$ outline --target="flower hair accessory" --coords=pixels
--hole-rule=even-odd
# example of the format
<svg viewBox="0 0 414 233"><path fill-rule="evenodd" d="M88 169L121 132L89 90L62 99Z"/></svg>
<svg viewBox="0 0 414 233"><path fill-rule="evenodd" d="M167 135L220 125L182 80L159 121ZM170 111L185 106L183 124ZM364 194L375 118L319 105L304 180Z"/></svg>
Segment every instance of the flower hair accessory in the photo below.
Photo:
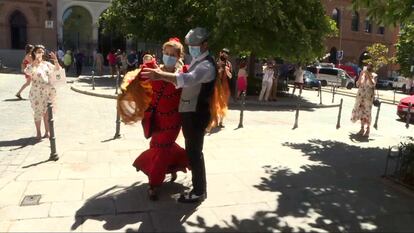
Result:
<svg viewBox="0 0 414 233"><path fill-rule="evenodd" d="M180 39L177 37L172 37L174 38L170 38L169 41L174 41L180 43Z"/></svg>

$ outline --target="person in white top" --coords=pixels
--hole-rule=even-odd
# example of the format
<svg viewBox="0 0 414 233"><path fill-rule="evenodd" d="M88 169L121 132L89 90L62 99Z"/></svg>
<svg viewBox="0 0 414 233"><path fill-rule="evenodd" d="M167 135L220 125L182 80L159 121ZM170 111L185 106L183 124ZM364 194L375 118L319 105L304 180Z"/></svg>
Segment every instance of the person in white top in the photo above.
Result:
<svg viewBox="0 0 414 233"><path fill-rule="evenodd" d="M296 69L294 73L295 78L294 87L292 94L293 96L297 86L299 89L299 96L301 96L304 83L303 76L304 76L304 72L301 65L299 64Z"/></svg>
<svg viewBox="0 0 414 233"><path fill-rule="evenodd" d="M264 71L262 83L262 88L259 97L259 101L268 101L269 97L270 96L274 78L274 63L273 61L269 61L267 65L264 66Z"/></svg>

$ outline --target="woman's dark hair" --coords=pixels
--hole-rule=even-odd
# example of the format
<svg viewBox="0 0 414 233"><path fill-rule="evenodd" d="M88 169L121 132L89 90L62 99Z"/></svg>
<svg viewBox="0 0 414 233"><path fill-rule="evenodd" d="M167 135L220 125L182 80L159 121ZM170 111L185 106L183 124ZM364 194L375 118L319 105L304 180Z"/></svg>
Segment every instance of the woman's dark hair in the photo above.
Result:
<svg viewBox="0 0 414 233"><path fill-rule="evenodd" d="M29 44L28 43L25 47L25 49L26 55L30 53L31 53L31 52L34 47L33 45Z"/></svg>
<svg viewBox="0 0 414 233"><path fill-rule="evenodd" d="M35 45L31 53L32 59L35 60L36 56L36 54L35 56L37 50L42 49L46 52L46 50L44 46L42 45Z"/></svg>

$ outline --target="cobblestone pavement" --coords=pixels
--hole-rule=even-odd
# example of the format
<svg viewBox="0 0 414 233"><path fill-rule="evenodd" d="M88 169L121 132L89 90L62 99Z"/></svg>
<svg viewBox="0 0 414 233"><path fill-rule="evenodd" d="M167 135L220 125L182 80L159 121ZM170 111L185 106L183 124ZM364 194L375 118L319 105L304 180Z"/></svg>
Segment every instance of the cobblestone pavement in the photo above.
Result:
<svg viewBox="0 0 414 233"><path fill-rule="evenodd" d="M116 111L114 100L81 94L70 90L69 85L58 90L59 94L55 117L57 150L60 158L57 162L49 162L50 149L48 139L36 144L33 138L35 132L29 100L17 101L13 95L24 81L23 75L0 75L0 232L68 231L91 232L101 231L212 232L235 231L313 231L317 232L336 231L413 231L414 203L412 194L380 178L383 173L388 146L397 144L402 136L413 135L413 124L407 130L404 123L396 120L396 105L382 105L378 131L373 129L369 140L363 140L353 135L360 127L349 121L354 98L336 95L334 104L338 104L340 97L344 102L340 129L336 129L338 107L316 108L319 102L315 91L304 91L302 103L310 104L299 112L298 128L292 130L295 113L292 107L253 105L247 106L244 116L244 128L237 129L240 113L237 105L233 106L225 120L225 128L205 136L205 152L209 198L200 205L186 205L177 203L174 198L189 185L191 175L180 172L176 183L164 183L159 202L150 202L146 195L146 176L135 171L131 164L138 154L148 147L148 141L143 138L141 126L121 126L121 138L114 140ZM39 205L19 206L26 195L41 195ZM183 146L183 136L179 135L178 143ZM330 103L330 96L324 95L326 104ZM28 96L28 90L24 90L23 96Z"/></svg>

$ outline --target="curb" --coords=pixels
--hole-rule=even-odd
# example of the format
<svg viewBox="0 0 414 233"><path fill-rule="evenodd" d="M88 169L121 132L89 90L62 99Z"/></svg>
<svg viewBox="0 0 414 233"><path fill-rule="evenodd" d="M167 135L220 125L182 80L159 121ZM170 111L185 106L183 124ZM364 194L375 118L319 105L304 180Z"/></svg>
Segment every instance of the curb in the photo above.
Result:
<svg viewBox="0 0 414 233"><path fill-rule="evenodd" d="M82 90L81 88L75 87L77 85L71 85L71 90L83 94L98 97L110 99L117 99L117 96L113 94L108 94L94 93L96 92ZM252 107L256 107L258 106L263 107L267 107L292 108L296 109L297 108L297 104L283 104L275 105L264 103L258 102L254 102L246 101L246 102L245 106ZM314 105L301 105L300 104L299 109L307 109L328 108L332 108L340 106L338 105L340 104L326 105L322 105L316 104ZM229 102L229 106L236 107L240 106L240 103L231 102L230 104Z"/></svg>
<svg viewBox="0 0 414 233"><path fill-rule="evenodd" d="M75 87L73 86L75 85L71 85L71 90L72 90L79 93L92 96L104 98L113 99L117 99L117 96L108 94L104 94L96 93L88 91L86 91L79 89Z"/></svg>
<svg viewBox="0 0 414 233"><path fill-rule="evenodd" d="M398 102L396 100L396 103L393 103L393 101L386 99L384 99L380 98L381 103L392 105L398 106ZM336 94L350 97L356 97L356 95L343 92L339 91L340 92L335 92L335 96ZM332 93L331 91L322 89L322 91L328 93Z"/></svg>

